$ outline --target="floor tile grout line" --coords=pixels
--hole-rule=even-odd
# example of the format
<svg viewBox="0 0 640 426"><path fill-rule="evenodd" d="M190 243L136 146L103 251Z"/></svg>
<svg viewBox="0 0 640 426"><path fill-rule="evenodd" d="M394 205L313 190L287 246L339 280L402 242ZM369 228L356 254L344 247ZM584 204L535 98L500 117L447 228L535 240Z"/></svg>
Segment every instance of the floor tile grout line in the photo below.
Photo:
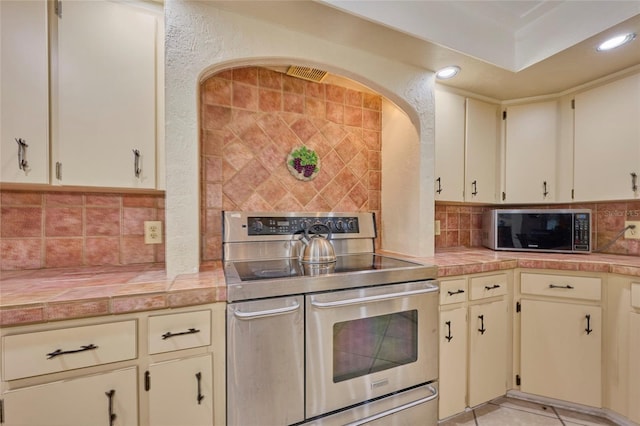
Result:
<svg viewBox="0 0 640 426"><path fill-rule="evenodd" d="M554 406L550 406L553 411L561 422L562 426L566 426L566 424L559 414Z"/></svg>
<svg viewBox="0 0 640 426"><path fill-rule="evenodd" d="M476 415L476 411L474 408L472 411L474 419L474 422L476 426L479 426L478 420Z"/></svg>

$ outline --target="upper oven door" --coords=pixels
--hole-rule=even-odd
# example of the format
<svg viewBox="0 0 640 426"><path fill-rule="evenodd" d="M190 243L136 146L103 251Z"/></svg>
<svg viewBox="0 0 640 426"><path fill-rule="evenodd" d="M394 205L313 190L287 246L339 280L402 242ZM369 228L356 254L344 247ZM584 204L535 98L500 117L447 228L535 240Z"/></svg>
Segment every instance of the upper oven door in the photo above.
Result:
<svg viewBox="0 0 640 426"><path fill-rule="evenodd" d="M306 296L306 413L308 418L437 379L438 369L438 287L436 281L422 281L316 294Z"/></svg>

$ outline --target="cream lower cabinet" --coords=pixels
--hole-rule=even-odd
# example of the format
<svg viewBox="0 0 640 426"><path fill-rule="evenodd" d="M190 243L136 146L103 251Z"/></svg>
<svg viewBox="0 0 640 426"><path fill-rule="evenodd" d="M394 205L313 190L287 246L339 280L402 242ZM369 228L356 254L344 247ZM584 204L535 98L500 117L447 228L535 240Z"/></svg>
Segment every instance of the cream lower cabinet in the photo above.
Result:
<svg viewBox="0 0 640 426"><path fill-rule="evenodd" d="M2 328L0 332L2 353L0 391L0 424L30 426L81 426L93 425L118 426L141 425L147 426L168 425L174 426L221 425L225 423L225 303L139 313Z"/></svg>
<svg viewBox="0 0 640 426"><path fill-rule="evenodd" d="M443 419L464 411L466 407L473 407L505 394L507 389L507 379L510 370L509 353L510 332L508 306L506 298L509 292L511 273L496 273L465 276L440 281L440 319L439 378L440 393L439 406L439 418Z"/></svg>
<svg viewBox="0 0 640 426"><path fill-rule="evenodd" d="M597 277L527 273L523 272L521 276L520 349L520 369L521 391L537 395L595 407L602 407L602 309L600 305L601 293L601 279Z"/></svg>
<svg viewBox="0 0 640 426"><path fill-rule="evenodd" d="M469 310L469 328L470 332L469 345L469 406L473 407L480 404L505 394L507 389L508 343L508 306L505 299L471 306Z"/></svg>
<svg viewBox="0 0 640 426"><path fill-rule="evenodd" d="M210 354L156 363L149 365L149 415L150 425L157 426L170 426L213 425L213 387L212 358Z"/></svg>
<svg viewBox="0 0 640 426"><path fill-rule="evenodd" d="M4 423L15 426L36 426L40 425L57 426L117 425L119 426L138 425L137 396L137 376L135 367L116 371L22 388L7 392L2 397L5 406Z"/></svg>
<svg viewBox="0 0 640 426"><path fill-rule="evenodd" d="M630 318L630 336L629 369L629 389L628 393L629 413L629 418L636 423L640 423L640 404L637 402L640 401L640 311L637 313L631 313Z"/></svg>

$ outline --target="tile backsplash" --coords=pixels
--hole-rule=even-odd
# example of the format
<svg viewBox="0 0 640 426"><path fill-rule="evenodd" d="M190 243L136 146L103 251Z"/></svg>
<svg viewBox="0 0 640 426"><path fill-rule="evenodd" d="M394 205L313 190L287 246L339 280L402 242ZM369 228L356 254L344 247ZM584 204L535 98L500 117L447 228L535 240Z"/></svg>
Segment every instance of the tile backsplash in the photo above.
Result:
<svg viewBox="0 0 640 426"><path fill-rule="evenodd" d="M222 210L258 211L374 211L380 228L382 98L378 95L337 85L310 82L268 69L257 67L243 67L217 73L201 83L201 218L202 260L221 259L222 231L220 220ZM302 146L315 151L320 159L320 171L314 180L309 181L297 180L288 170L286 161L290 152Z"/></svg>
<svg viewBox="0 0 640 426"><path fill-rule="evenodd" d="M148 245L144 243L144 220L164 220L164 195L151 195L23 191L12 191L2 190L0 194L0 247L1 251L0 270L11 270L87 266L164 262L164 244Z"/></svg>
<svg viewBox="0 0 640 426"><path fill-rule="evenodd" d="M491 207L468 204L449 204L442 202L435 203L435 219L440 221L441 234L435 237L435 248L458 247L481 247L482 212L491 208L587 208L593 210L592 227L593 246L595 250L606 247L613 239L617 240L603 251L605 253L640 256L640 240L625 239L621 237L617 239L618 234L624 229L626 220L640 221L640 201L605 202L595 203L553 205L543 206L538 205L528 206L508 206L504 205Z"/></svg>

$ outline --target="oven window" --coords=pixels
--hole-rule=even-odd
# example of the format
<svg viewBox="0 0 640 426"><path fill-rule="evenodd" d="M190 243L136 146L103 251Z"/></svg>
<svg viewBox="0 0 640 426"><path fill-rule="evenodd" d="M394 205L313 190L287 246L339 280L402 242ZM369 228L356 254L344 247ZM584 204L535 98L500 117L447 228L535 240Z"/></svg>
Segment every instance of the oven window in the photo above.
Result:
<svg viewBox="0 0 640 426"><path fill-rule="evenodd" d="M418 314L416 309L397 313L336 323L333 327L333 379L335 383L417 361L418 344L417 340Z"/></svg>

